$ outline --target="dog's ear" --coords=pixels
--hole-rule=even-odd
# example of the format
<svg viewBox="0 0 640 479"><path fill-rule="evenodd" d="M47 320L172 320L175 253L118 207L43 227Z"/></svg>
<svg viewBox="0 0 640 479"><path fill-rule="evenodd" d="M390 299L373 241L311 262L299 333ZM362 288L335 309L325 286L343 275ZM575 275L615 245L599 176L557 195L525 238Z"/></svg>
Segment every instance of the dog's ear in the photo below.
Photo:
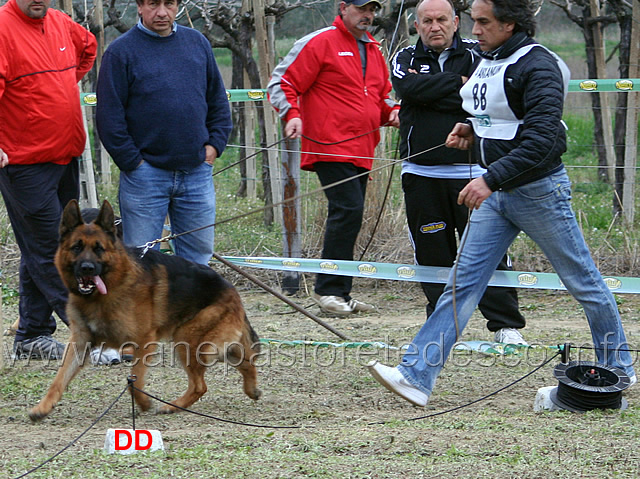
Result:
<svg viewBox="0 0 640 479"><path fill-rule="evenodd" d="M68 203L63 211L62 217L59 229L59 234L61 239L65 237L68 234L80 225L84 223L77 200L73 199Z"/></svg>
<svg viewBox="0 0 640 479"><path fill-rule="evenodd" d="M104 200L99 212L94 222L98 226L106 232L112 234L115 239L116 233L116 228L114 224L115 216L112 207L108 201Z"/></svg>

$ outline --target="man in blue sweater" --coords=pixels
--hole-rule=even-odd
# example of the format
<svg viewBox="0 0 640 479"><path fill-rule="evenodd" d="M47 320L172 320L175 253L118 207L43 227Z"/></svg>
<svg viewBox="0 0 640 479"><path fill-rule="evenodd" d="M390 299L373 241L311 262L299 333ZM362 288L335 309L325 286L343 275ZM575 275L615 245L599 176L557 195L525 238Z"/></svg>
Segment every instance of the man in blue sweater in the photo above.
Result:
<svg viewBox="0 0 640 479"><path fill-rule="evenodd" d="M215 160L224 151L232 126L229 105L221 76L208 41L200 32L178 25L175 20L180 0L137 0L140 19L137 25L110 44L104 55L98 81L97 127L100 139L120 170L119 199L125 244L139 246L162 237L164 221L168 213L174 235L215 223L215 192L212 179L212 167ZM200 264L207 264L213 253L214 229L210 227L175 238L174 249L176 254Z"/></svg>

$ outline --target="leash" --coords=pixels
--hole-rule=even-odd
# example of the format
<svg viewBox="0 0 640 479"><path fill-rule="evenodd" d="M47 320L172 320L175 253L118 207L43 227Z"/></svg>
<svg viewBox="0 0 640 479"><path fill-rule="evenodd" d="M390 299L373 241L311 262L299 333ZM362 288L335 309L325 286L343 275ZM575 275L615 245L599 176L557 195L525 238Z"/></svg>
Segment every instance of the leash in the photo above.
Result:
<svg viewBox="0 0 640 479"><path fill-rule="evenodd" d="M315 189L311 191L294 196L273 204L262 207L207 225L196 228L185 232L172 234L168 236L150 241L140 246L143 250L141 257L151 248L157 244L164 241L169 241L181 236L185 235L205 229L227 223L271 208L289 203L308 196L322 192L326 189L334 187L365 175L376 172L400 162L404 161L427 152L443 147L445 143L436 146L419 152L402 159L389 160L389 163L358 174Z"/></svg>
<svg viewBox="0 0 640 479"><path fill-rule="evenodd" d="M180 233L172 234L168 236L145 243L140 254L140 258L144 257L148 251L156 244L163 241L170 241L180 236L234 220L280 205L320 192L364 175L387 168L390 164L386 164L379 167L333 183L306 193L300 194L291 198L286 199L276 204L270 205L215 223ZM275 296L302 314L308 317L318 324L344 340L352 341L349 337L335 329L330 325L267 285L256 277L244 271L232 263L223 258L218 254L214 252L213 257L223 264L229 267L266 291ZM369 241L362 254L361 259L366 252L373 238L375 231L380 220L383 208L390 189L392 174L390 176L384 201L377 221ZM442 147L444 143L421 152L415 154L417 155ZM390 165L394 166L400 161L405 161L397 159L397 147L395 156Z"/></svg>
<svg viewBox="0 0 640 479"><path fill-rule="evenodd" d="M292 425L294 426L265 425L248 423L221 418L191 410L174 404L164 400L132 385L131 386L132 390L142 393L150 398L180 410L186 412L203 417L226 423L251 427L259 428L282 429L301 429L303 426Z"/></svg>

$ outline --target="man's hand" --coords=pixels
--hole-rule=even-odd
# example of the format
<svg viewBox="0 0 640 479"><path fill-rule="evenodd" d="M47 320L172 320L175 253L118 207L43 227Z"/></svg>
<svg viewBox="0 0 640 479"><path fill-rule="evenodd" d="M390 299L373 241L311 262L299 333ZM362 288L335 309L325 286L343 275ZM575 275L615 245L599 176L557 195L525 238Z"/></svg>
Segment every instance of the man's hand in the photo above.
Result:
<svg viewBox="0 0 640 479"><path fill-rule="evenodd" d="M217 150L212 146L207 144L206 146L205 144L205 149L206 155L205 162L211 166L213 166L215 161L217 157Z"/></svg>
<svg viewBox="0 0 640 479"><path fill-rule="evenodd" d="M484 200L492 194L492 190L487 185L483 177L481 176L474 179L465 186L459 194L457 202L460 205L464 204L466 206L470 209L478 209Z"/></svg>
<svg viewBox="0 0 640 479"><path fill-rule="evenodd" d="M299 138L302 134L302 122L301 118L292 118L286 123L284 132L286 137L293 139Z"/></svg>
<svg viewBox="0 0 640 479"><path fill-rule="evenodd" d="M393 109L390 113L388 121L386 125L387 126L399 127L400 122L399 121L399 110L397 109Z"/></svg>
<svg viewBox="0 0 640 479"><path fill-rule="evenodd" d="M8 155L0 148L0 168L2 168L6 167L9 163Z"/></svg>
<svg viewBox="0 0 640 479"><path fill-rule="evenodd" d="M446 146L450 148L454 148L462 150L468 150L472 146L474 139L472 126L465 123L456 123L454 127L447 137L445 143Z"/></svg>

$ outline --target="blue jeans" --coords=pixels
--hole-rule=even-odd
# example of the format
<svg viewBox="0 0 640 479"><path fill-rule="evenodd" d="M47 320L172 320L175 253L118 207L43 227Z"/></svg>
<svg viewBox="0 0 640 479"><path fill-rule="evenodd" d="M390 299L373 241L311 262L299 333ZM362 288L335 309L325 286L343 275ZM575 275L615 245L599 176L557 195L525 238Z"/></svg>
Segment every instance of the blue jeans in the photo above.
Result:
<svg viewBox="0 0 640 479"><path fill-rule="evenodd" d="M484 201L479 209L473 212L465 233L466 237L457 267L455 297L459 329L463 330L479 302L496 267L520 231L525 232L544 252L566 288L583 307L590 327L599 363L621 368L630 376L634 374L630 352L618 349L629 349L614 297L604 282L591 257L570 205L571 195L570 182L564 169L558 173L508 191L497 191ZM452 284L454 271L453 269L435 310L413 340L398 369L409 382L427 394L431 394L438 375L457 339L452 302Z"/></svg>
<svg viewBox="0 0 640 479"><path fill-rule="evenodd" d="M156 168L145 161L134 170L127 172L121 171L119 187L119 200L125 245L140 246L162 237L165 218L169 215L172 235L215 224L215 192L212 177L212 167L204 162L194 170L186 171L175 171ZM174 254L197 263L206 265L212 256L214 248L214 227L210 226L201 230L177 237L174 241Z"/></svg>

